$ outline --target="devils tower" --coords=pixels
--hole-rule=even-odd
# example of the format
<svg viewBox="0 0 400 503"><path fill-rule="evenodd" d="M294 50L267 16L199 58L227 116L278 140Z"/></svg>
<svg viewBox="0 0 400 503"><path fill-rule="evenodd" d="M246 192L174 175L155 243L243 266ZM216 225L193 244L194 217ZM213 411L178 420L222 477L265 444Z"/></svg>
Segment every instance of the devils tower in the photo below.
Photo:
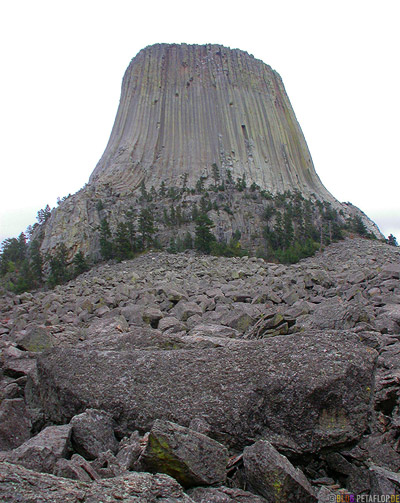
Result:
<svg viewBox="0 0 400 503"><path fill-rule="evenodd" d="M60 204L40 231L41 252L46 253L65 243L71 257L79 250L99 259L101 237L99 231L103 222L103 233L116 232L118 225L125 225L127 212L130 211L130 229L139 229L139 213L152 201L151 212L156 222L158 243L163 246L185 230L193 235L196 211L202 200L202 210L213 220L213 232L219 242L227 242L239 234L248 251L273 244L264 241L285 217L282 207L289 194L296 194L298 206L305 199L314 209L314 214L307 208L309 224L305 224L299 211L289 207L287 222L297 213L298 219L293 228L295 239L298 234L305 241L304 224L317 226L315 232L307 235L315 242L323 241L323 232L327 235L327 243L332 239L332 207L335 212L336 225L346 225L355 216L362 221L362 228L378 237L382 237L377 228L361 211L351 205L339 203L322 184L314 168L309 150L279 75L267 65L245 52L216 45L157 44L141 50L129 65L123 79L120 103L110 138L104 153L83 189ZM284 198L273 208L267 208L269 199L280 195ZM292 230L287 226L290 239L286 239L286 246L293 242ZM209 188L215 192L205 201ZM242 189L250 187L253 192L245 193ZM235 186L242 193L232 193ZM268 212L268 221L262 220ZM145 240L142 234L142 249Z"/></svg>
<svg viewBox="0 0 400 503"><path fill-rule="evenodd" d="M248 181L274 193L297 189L306 196L312 193L331 202L333 198L322 185L315 171L309 151L279 75L267 65L245 52L216 45L157 44L143 49L131 62L123 79L121 99L114 126L106 150L90 178L90 184L109 184L125 192L138 186L144 179L148 185L158 187L163 180L167 185L175 184L184 173L188 173L188 185L194 186L199 176L210 176L213 163L223 170L231 169L233 177L245 175Z"/></svg>

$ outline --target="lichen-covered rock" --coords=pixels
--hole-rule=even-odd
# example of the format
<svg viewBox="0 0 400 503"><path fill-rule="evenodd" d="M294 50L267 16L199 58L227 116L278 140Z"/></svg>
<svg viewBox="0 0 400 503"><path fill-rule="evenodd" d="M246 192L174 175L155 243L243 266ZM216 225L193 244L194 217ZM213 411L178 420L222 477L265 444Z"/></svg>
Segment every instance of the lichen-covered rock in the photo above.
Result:
<svg viewBox="0 0 400 503"><path fill-rule="evenodd" d="M19 339L19 346L23 348L24 350L34 352L41 352L51 348L54 344L54 341L50 334L50 330L44 326L36 325L37 324L32 324L26 329L26 333L20 341Z"/></svg>
<svg viewBox="0 0 400 503"><path fill-rule="evenodd" d="M228 457L228 451L223 445L200 433L167 421L156 420L150 432L147 445L141 458L141 462L147 471L165 473L173 477L184 487L192 487L198 485L211 485L225 482L226 476L226 468Z"/></svg>
<svg viewBox="0 0 400 503"><path fill-rule="evenodd" d="M84 344L84 351L78 347L54 349L39 358L37 390L46 413L55 422L66 422L85 406L108 411L117 422L120 433L125 434L135 430L148 431L156 419L168 419L187 427L193 417L204 417L210 425L210 435L233 445L242 446L257 435L266 435L280 445L299 451L315 452L324 447L358 439L363 433L367 424L374 368L377 355L375 351L361 343L356 335L344 332L323 332L279 336L263 341L238 341L233 347L186 349L181 345L166 351L154 349L136 349L134 339L121 339L123 344L111 341Z"/></svg>
<svg viewBox="0 0 400 503"><path fill-rule="evenodd" d="M243 459L246 479L250 487L269 501L285 503L283 502L295 501L299 503L307 503L318 502L313 489L304 474L293 466L286 457L282 455L267 441L259 441L249 447L246 447L243 454Z"/></svg>

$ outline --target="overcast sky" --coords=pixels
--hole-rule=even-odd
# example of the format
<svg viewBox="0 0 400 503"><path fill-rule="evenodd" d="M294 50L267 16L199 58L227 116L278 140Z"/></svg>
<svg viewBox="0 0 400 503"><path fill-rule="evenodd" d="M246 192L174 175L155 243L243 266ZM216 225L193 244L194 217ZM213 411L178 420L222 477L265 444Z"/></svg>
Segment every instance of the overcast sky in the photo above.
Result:
<svg viewBox="0 0 400 503"><path fill-rule="evenodd" d="M399 24L400 4L399 0L340 0L186 1L68 0L2 1L0 9L1 77L0 84L1 186L0 190L0 240L17 235L36 220L37 211L46 205L55 206L57 198L76 192L85 184L106 146L118 105L123 74L131 59L145 46L155 43L215 43L244 50L273 67L281 76L311 152L316 170L325 186L337 199L354 203L377 223L384 234L393 233L400 240L400 163L399 159L400 77L399 63L400 33Z"/></svg>

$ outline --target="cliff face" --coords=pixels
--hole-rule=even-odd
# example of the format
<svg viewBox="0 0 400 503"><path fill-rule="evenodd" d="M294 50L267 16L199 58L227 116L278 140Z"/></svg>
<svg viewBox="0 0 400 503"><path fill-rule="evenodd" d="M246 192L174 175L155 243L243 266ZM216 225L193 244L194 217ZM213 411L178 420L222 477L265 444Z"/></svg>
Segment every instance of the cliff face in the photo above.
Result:
<svg viewBox="0 0 400 503"><path fill-rule="evenodd" d="M248 181L274 193L297 189L305 195L315 194L321 199L331 201L335 200L322 185L314 169L310 154L279 75L268 66L245 52L216 45L178 45L158 44L143 49L131 62L124 76L120 104L109 142L103 155L90 179L91 184L109 184L122 193L135 189L144 180L146 185L158 187L163 180L168 185L182 185L184 176L189 186L194 186L200 175L211 178L213 163L223 172L230 169L234 178L245 175Z"/></svg>

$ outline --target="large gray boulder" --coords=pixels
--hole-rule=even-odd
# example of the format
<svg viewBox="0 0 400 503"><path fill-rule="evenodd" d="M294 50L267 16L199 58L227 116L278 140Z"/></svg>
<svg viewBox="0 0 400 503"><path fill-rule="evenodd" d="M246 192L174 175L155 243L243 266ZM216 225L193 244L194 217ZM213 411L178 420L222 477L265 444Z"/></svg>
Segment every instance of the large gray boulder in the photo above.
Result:
<svg viewBox="0 0 400 503"><path fill-rule="evenodd" d="M99 480L89 483L32 471L20 466L0 462L0 501L11 503L31 502L50 503L114 503L119 500L128 503L193 503L192 499L183 492L183 490L175 480L164 474L137 473L133 472L116 478Z"/></svg>
<svg viewBox="0 0 400 503"><path fill-rule="evenodd" d="M225 482L226 476L226 467L228 459L228 451L224 446L203 434L167 421L156 420L150 432L147 445L141 458L142 463L146 471L165 473L173 477L184 487L191 487L199 485L211 485Z"/></svg>
<svg viewBox="0 0 400 503"><path fill-rule="evenodd" d="M249 447L246 447L243 454L243 458L246 480L251 488L271 502L287 502L292 501L298 503L316 503L317 499L313 489L303 473L292 465L286 457L282 455L267 441L259 441Z"/></svg>
<svg viewBox="0 0 400 503"><path fill-rule="evenodd" d="M112 415L118 426L118 434L123 435L138 430L142 432L149 431L156 419L167 419L186 427L194 417L204 418L210 426L210 436L239 448L252 442L256 438L268 438L276 445L300 452L315 452L324 447L356 440L362 436L367 426L376 357L376 351L362 344L358 336L347 332L327 331L280 336L260 341L243 341L232 347L188 349L136 349L133 337L119 339L114 348L112 342L87 344L83 348L56 348L38 357L38 381L34 390L30 389L29 397L36 391L46 415L54 422L67 422L77 413L89 407L107 411Z"/></svg>

